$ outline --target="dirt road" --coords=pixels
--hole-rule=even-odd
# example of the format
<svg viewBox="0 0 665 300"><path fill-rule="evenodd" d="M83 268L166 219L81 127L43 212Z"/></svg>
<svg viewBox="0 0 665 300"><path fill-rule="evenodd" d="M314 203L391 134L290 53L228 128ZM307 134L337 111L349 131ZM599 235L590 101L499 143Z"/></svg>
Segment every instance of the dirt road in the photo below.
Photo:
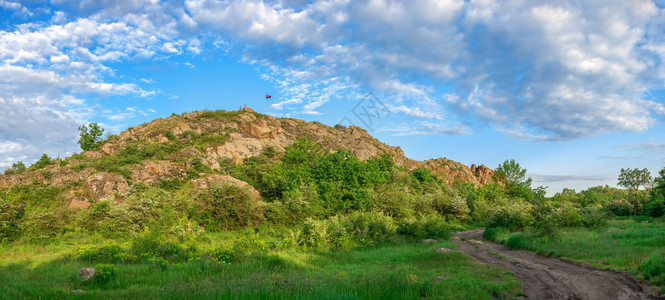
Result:
<svg viewBox="0 0 665 300"><path fill-rule="evenodd" d="M626 273L602 270L586 265L555 257L538 255L531 251L511 249L505 246L487 241L482 238L483 228L457 234L453 240L458 250L470 256L479 262L505 269L513 272L522 284L523 292L531 299L597 299L601 300L616 299L664 299L655 291L654 287L638 282L634 277Z"/></svg>

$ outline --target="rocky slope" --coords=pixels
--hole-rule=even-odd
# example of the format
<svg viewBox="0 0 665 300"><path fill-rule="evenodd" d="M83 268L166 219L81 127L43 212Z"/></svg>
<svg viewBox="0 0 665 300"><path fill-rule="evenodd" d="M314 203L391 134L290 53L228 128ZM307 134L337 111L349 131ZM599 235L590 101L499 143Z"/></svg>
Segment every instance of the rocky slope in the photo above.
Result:
<svg viewBox="0 0 665 300"><path fill-rule="evenodd" d="M484 165L468 167L457 162L442 158L422 162L408 159L400 148L381 143L360 127L335 128L319 123L287 118L277 118L259 114L248 109L244 111L208 111L187 113L153 121L149 123L130 128L116 136L111 136L101 147L99 151L87 151L41 169L12 175L0 175L0 188L31 184L45 184L68 187L63 194L70 208L86 208L89 202L112 199L120 201L130 187L128 182L152 185L166 180L190 178L194 187L204 187L216 182L224 182L244 186L248 184L228 176L214 175L207 173L196 173L201 164L215 171L221 171L223 163L242 163L245 158L259 155L265 151L281 152L299 138L306 136L318 143L326 150L348 149L361 160L386 153L390 155L395 163L411 169L429 168L449 186L458 181L481 185L491 182L493 171Z"/></svg>

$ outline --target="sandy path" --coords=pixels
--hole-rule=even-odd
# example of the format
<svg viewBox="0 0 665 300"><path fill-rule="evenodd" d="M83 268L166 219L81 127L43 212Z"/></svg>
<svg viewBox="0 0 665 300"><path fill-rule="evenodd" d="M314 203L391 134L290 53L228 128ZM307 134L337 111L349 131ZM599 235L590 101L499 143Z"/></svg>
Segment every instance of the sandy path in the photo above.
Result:
<svg viewBox="0 0 665 300"><path fill-rule="evenodd" d="M614 271L601 270L590 266L550 256L542 256L526 250L514 250L502 245L490 242L482 239L483 228L458 233L453 240L458 250L470 256L479 262L505 269L513 272L522 284L524 293L531 299L597 299L601 300L618 299L665 299L658 294L655 288L639 282L631 274Z"/></svg>

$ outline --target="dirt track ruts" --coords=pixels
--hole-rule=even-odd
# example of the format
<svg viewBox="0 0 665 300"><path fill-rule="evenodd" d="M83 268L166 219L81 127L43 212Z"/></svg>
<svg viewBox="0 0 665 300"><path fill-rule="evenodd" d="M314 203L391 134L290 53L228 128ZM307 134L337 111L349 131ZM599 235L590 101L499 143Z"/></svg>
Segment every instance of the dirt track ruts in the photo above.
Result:
<svg viewBox="0 0 665 300"><path fill-rule="evenodd" d="M516 250L482 239L483 228L459 233L452 239L459 251L468 255L478 262L487 264L511 271L522 284L522 291L531 299L597 299L601 300L618 299L665 299L657 292L657 288L638 281L631 274L614 271L603 270L583 264L551 256L543 256L527 250Z"/></svg>

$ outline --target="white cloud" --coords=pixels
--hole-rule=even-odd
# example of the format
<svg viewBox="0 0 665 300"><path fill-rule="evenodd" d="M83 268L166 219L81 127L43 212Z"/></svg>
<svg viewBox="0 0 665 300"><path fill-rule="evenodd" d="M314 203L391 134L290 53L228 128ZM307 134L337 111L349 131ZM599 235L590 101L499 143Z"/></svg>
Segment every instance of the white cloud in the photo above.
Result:
<svg viewBox="0 0 665 300"><path fill-rule="evenodd" d="M244 62L256 65L281 92L282 98L271 106L309 114L320 114L327 103L354 99L361 90L387 95L380 99L396 113L427 120L408 131L417 134L466 134L472 131L462 118L481 119L512 137L536 140L568 140L615 132L642 131L653 127L665 113L662 99L647 98L648 90L665 88L665 11L650 1L638 0L611 2L598 0L545 2L514 0L429 0L417 1L395 0L320 0L316 1L284 0L267 1L253 0L222 1L216 0L157 1L147 0L51 0L48 8L51 25L41 22L18 24L10 31L0 31L0 88L5 94L2 99L23 99L38 108L47 107L53 121L73 108L85 108L84 96L127 95L149 98L160 91L143 89L144 80L117 77L110 65L117 62L164 59L178 55L200 55L210 48L218 48ZM0 0L0 6L15 12L26 8L17 2ZM64 99L77 99L78 104L67 103ZM0 144L17 142L0 139Z"/></svg>
<svg viewBox="0 0 665 300"><path fill-rule="evenodd" d="M452 86L455 99L444 103L462 112L477 116L509 131L543 140L566 140L614 132L641 131L652 127L665 110L662 104L642 97L651 88L662 88L665 70L658 62L665 56L662 34L664 11L648 1L626 1L611 4L604 1L561 1L557 2L503 1L319 1L306 5L299 2L296 9L289 6L293 2L232 1L192 0L185 3L195 22L220 33L242 50L245 62L278 67L284 71L284 89L328 78L343 78L348 85L356 85L394 95L391 99L397 103L405 99L428 98L440 86Z"/></svg>

